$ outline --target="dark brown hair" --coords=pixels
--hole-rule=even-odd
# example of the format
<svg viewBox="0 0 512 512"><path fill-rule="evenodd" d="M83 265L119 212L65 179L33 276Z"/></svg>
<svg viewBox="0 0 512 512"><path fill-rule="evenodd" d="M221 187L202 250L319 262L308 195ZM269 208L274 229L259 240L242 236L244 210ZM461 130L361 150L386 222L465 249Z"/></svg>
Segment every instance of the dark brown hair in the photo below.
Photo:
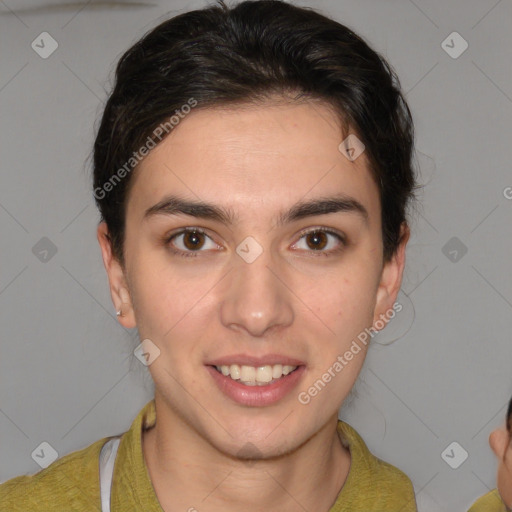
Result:
<svg viewBox="0 0 512 512"><path fill-rule="evenodd" d="M506 423L507 429L510 435L512 436L512 397L509 403L506 420Z"/></svg>
<svg viewBox="0 0 512 512"><path fill-rule="evenodd" d="M230 8L220 0L217 5L181 14L158 25L124 53L117 64L114 88L106 104L94 145L93 184L95 199L103 220L107 223L114 256L124 265L123 249L126 205L137 162L133 155L150 140L154 140L155 129L194 101L197 109L213 106L232 105L264 101L272 96L294 92L297 98L321 100L334 109L341 123L340 143L348 134L348 127L364 143L372 174L379 189L381 202L384 258L388 260L394 253L400 241L400 227L406 220L406 207L414 195L415 179L412 164L414 137L412 116L401 92L398 78L388 63L360 37L347 27L309 8L301 8L279 0L244 1Z"/></svg>

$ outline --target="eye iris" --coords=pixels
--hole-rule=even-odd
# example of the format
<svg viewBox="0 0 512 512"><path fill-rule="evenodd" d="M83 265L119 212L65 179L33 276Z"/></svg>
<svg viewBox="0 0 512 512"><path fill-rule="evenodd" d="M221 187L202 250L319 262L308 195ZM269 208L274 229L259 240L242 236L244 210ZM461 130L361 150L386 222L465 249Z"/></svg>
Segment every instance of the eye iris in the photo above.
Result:
<svg viewBox="0 0 512 512"><path fill-rule="evenodd" d="M322 232L312 232L307 235L306 239L309 247L316 250L322 249L326 246L327 242L327 237L326 233ZM321 243L319 247L318 243L319 239L321 239L320 241L325 243ZM309 245L309 241L313 240L313 245Z"/></svg>
<svg viewBox="0 0 512 512"><path fill-rule="evenodd" d="M186 232L183 237L184 243L184 244L187 248L192 250L196 249L204 243L204 235L201 233L194 231L189 231L191 232ZM192 242L190 246L188 242Z"/></svg>

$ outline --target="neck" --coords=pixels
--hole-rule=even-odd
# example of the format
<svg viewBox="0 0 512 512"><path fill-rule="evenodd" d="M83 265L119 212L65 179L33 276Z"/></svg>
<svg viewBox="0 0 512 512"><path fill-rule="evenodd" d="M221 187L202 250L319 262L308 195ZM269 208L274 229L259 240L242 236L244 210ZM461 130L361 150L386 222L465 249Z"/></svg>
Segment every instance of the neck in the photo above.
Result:
<svg viewBox="0 0 512 512"><path fill-rule="evenodd" d="M143 432L142 439L145 462L160 505L165 512L180 510L222 512L245 510L258 511L279 510L283 512L302 510L312 510L327 512L333 505L347 477L350 466L350 453L342 444L336 431L337 416L333 417L319 432L293 451L280 457L258 460L242 460L231 457L217 450L206 440L176 418L171 422L159 417L154 427Z"/></svg>

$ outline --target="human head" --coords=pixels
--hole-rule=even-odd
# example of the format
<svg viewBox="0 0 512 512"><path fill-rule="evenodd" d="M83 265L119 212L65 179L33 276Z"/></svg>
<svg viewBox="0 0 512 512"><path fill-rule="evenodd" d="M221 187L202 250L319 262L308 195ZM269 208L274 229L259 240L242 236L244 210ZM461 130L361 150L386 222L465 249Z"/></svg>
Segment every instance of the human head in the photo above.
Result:
<svg viewBox="0 0 512 512"><path fill-rule="evenodd" d="M94 188L103 221L97 229L114 303L126 305L120 320L125 327L137 326L141 339L151 339L161 354L149 367L155 384L155 395L165 401L175 420L223 453L238 454L241 442L251 442L263 456L269 457L295 449L331 423L362 367L367 346L353 347L348 366L307 407L289 396L268 407L243 406L222 396L212 383L216 360L292 358L302 370L301 389L307 388L347 352L360 332L391 311L401 283L408 230L404 214L415 184L412 168L413 124L396 77L384 60L348 28L315 12L278 1L244 2L230 9L222 5L182 14L156 27L122 56L116 70L116 84L105 108L94 149ZM328 258L309 249L296 249L312 209L294 217L292 205L335 194L350 198L334 213L332 201L314 218L342 233ZM199 224L211 241L208 251L187 251L186 258L169 253L172 238L180 235L177 229ZM197 203L203 218L148 216L170 193ZM159 128L176 115L176 124L129 173L124 166L140 148L149 147ZM350 133L364 143L364 150L353 162L338 148ZM262 252L252 262L242 259L240 245L249 236ZM205 202L223 208L223 216L239 219L229 224ZM294 222L276 222L281 211L288 211ZM120 169L126 169L120 179L108 182ZM220 414L228 429L211 417ZM206 235L194 233L195 245Z"/></svg>
<svg viewBox="0 0 512 512"><path fill-rule="evenodd" d="M498 490L503 501L508 508L512 509L512 397L509 403L504 427L498 428L491 433L489 440L490 445L499 461L497 476L497 480Z"/></svg>

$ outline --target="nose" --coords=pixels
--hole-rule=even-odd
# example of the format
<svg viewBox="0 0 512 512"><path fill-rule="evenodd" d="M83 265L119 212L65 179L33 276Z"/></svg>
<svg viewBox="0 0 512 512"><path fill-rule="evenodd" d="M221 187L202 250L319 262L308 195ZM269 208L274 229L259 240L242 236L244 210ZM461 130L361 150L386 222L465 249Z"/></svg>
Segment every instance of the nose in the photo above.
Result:
<svg viewBox="0 0 512 512"><path fill-rule="evenodd" d="M293 323L294 315L294 310L292 306L293 294L286 284L285 261L279 266L273 261L269 251L264 250L253 262L246 261L237 254L233 254L234 266L224 284L225 288L220 310L222 324L228 328L245 332L254 337L262 337L272 331L287 327Z"/></svg>

